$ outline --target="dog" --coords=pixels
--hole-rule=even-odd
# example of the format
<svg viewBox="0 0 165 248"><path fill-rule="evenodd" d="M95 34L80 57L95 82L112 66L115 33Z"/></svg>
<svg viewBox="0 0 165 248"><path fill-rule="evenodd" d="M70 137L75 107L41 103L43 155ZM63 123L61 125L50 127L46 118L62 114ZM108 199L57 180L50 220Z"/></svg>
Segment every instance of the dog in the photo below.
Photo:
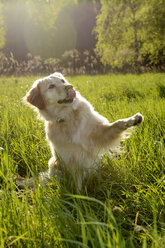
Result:
<svg viewBox="0 0 165 248"><path fill-rule="evenodd" d="M60 167L60 159L65 166L66 170L74 176L77 187L81 189L83 181L90 170L97 169L97 162L104 149L112 149L117 145L119 140L123 137L125 132L128 128L140 125L144 118L140 113L138 113L128 118L118 120L110 124L107 119L95 111L91 104L77 92L61 73L55 72L55 73L43 78L35 81L32 87L24 98L27 104L33 107L34 109L45 122L46 139L51 149L52 157L49 161L49 165L48 174L50 178L55 177L57 172Z"/></svg>

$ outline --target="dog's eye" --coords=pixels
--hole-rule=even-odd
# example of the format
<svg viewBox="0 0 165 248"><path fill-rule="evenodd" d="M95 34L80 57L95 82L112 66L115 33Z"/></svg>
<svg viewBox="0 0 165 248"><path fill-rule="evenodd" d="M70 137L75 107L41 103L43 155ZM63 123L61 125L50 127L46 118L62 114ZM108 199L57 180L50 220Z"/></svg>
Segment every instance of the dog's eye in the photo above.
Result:
<svg viewBox="0 0 165 248"><path fill-rule="evenodd" d="M52 89L56 87L54 84L50 84L48 88L48 89Z"/></svg>
<svg viewBox="0 0 165 248"><path fill-rule="evenodd" d="M66 83L65 82L62 78L61 81L62 83Z"/></svg>

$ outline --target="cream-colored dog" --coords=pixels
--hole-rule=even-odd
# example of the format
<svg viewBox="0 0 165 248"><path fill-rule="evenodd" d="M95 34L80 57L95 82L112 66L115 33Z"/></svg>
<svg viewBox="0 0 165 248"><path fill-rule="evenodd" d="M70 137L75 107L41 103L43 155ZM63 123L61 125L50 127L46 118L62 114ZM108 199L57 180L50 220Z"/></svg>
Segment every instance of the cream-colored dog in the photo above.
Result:
<svg viewBox="0 0 165 248"><path fill-rule="evenodd" d="M61 73L56 73L39 80L35 81L32 87L25 97L26 102L32 105L36 109L39 114L45 121L45 126L46 138L50 146L53 157L49 160L49 169L48 173L50 177L54 177L59 167L59 157L65 165L67 170L74 175L75 181L79 189L81 189L83 180L85 177L88 170L95 169L99 156L103 150L103 149L112 148L116 145L116 141L120 140L126 130L133 126L139 125L143 120L143 116L139 113L129 118L118 120L110 124L107 119L97 113L88 101L81 96L80 93L74 90L72 85L68 83L68 82Z"/></svg>

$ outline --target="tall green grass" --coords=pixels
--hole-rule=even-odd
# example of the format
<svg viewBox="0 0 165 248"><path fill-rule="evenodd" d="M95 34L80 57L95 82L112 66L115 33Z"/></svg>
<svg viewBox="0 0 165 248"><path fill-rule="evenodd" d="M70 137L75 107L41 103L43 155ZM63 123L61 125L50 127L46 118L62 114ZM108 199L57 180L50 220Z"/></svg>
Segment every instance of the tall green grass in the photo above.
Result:
<svg viewBox="0 0 165 248"><path fill-rule="evenodd" d="M20 101L36 78L32 77L14 78L0 78L0 160L1 164L0 175L1 188L0 193L0 247L86 247L98 248L102 247L125 248L144 247L161 248L165 247L165 178L164 174L165 158L165 74L121 75L110 74L103 76L77 76L68 79L81 94L90 101L98 112L108 118L110 122L133 115L137 112L141 112L145 117L143 125L137 128L130 138L122 143L123 152L110 158L106 156L103 157L97 175L90 175L84 184L82 192L77 192L73 186L71 178L65 175L60 183L56 181L52 182L46 187L39 187L37 181L33 190L27 189L22 191L18 189L13 177L14 173L27 177L35 177L38 173L47 169L47 163L51 155L49 148L45 140L44 124L37 119L35 113Z"/></svg>

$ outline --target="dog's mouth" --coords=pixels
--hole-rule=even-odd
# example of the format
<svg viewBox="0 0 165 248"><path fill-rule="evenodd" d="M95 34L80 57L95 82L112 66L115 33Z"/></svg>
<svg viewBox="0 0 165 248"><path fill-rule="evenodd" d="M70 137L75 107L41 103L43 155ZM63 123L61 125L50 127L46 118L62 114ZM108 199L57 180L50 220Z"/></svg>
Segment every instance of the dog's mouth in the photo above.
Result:
<svg viewBox="0 0 165 248"><path fill-rule="evenodd" d="M58 101L59 104L66 103L72 103L74 99L76 96L76 91L72 88L70 89L68 89L67 93L67 97L65 99L61 100Z"/></svg>

